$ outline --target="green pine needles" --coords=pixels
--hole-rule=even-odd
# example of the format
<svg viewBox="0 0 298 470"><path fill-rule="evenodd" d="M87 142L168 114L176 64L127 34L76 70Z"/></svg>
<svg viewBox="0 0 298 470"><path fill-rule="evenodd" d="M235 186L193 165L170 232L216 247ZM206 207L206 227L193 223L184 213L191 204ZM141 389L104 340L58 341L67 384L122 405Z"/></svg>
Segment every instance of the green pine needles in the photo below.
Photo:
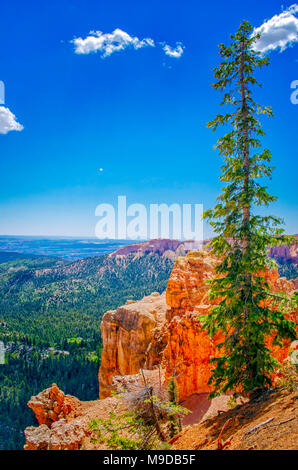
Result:
<svg viewBox="0 0 298 470"><path fill-rule="evenodd" d="M264 273L271 263L268 258L268 248L277 244L292 243L292 238L282 234L283 230L279 228L282 219L271 216L261 216L256 213L257 206L268 205L277 198L267 193L267 188L261 184L260 179L271 176L273 167L269 166L271 155L270 151L262 148L260 139L264 134L258 118L260 114L272 116L271 107L263 107L254 101L253 94L254 85L260 85L254 75L256 70L269 64L268 58L264 58L253 47L259 36L253 34L253 27L244 20L236 34L231 36L231 44L227 46L220 44L221 65L214 70L217 81L211 86L224 93L222 105L228 105L229 113L218 116L206 126L215 130L221 125L230 125L229 132L218 140L216 147L224 159L221 180L225 184L214 208L206 211L204 217L209 220L216 235L211 244L212 252L218 256L217 278L210 280L210 299L219 299L219 304L212 308L212 312L202 320L204 327L212 337L218 332L225 333L225 341L217 347L219 354L212 361L216 364L209 382L215 387L211 397L230 390L239 390L248 395L255 389L270 386L272 373L279 365L272 355L265 338L273 337L275 343L280 344L282 339L296 339L295 324L284 317L285 308L290 306L286 294L277 295L271 294Z"/></svg>

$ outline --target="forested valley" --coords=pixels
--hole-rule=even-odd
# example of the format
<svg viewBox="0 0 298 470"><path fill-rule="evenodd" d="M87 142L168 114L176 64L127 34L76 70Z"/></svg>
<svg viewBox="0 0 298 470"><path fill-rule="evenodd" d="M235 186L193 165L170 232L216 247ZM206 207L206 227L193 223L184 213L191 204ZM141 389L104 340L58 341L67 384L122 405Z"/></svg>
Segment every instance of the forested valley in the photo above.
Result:
<svg viewBox="0 0 298 470"><path fill-rule="evenodd" d="M0 365L0 449L22 449L24 442L24 427L37 424L33 412L26 405L31 396L55 383L66 393L75 395L82 400L90 400L98 398L98 372L101 350L100 326L101 318L107 310L116 308L128 299L138 299L154 291L164 292L173 264L173 260L150 253L140 257L129 255L124 258L115 258L106 256L94 257L74 262L70 262L55 258L37 257L16 257L2 253L0 268L0 339L5 350L5 363Z"/></svg>

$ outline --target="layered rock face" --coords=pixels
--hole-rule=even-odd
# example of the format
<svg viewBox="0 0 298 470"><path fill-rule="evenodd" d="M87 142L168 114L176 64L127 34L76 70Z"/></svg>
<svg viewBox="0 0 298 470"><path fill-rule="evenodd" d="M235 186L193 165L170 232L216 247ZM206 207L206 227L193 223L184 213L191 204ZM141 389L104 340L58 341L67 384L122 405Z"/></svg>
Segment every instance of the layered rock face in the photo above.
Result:
<svg viewBox="0 0 298 470"><path fill-rule="evenodd" d="M141 368L152 369L160 363L165 370L165 381L174 374L177 378L180 399L184 400L193 394L211 392L208 382L211 372L210 359L216 355L216 344L224 339L221 334L211 339L201 327L200 316L207 314L216 301L211 301L208 297L208 286L204 283L215 276L215 268L218 261L209 251L200 251L191 251L186 255L177 259L168 283L165 303L164 296L154 294L139 301L124 306L112 312L106 312L101 326L103 342L102 364L99 374L100 397L104 398L110 394L113 376L137 374ZM277 271L269 271L264 275L271 287L271 292L284 292L288 294L294 290L294 283L284 278L280 278ZM273 346L268 339L268 345L277 359L282 362L288 355L289 344L285 342L282 348ZM295 321L295 312L291 312L291 319ZM157 308L158 314L154 313Z"/></svg>
<svg viewBox="0 0 298 470"><path fill-rule="evenodd" d="M208 288L205 281L214 277L215 269L217 262L216 258L206 251L191 251L186 255L177 259L168 283L166 295L153 294L137 302L128 303L114 311L108 312L104 315L101 327L103 346L101 366L99 374L100 399L110 395L113 385L113 377L137 374L141 368L152 369L160 363L164 367L166 380L174 373L177 377L180 399L184 400L193 393L202 393L211 391L207 383L211 372L209 361L210 357L215 354L216 337L213 341L207 336L206 332L201 330L201 326L198 320L199 315L207 313L211 303L207 297Z"/></svg>
<svg viewBox="0 0 298 470"><path fill-rule="evenodd" d="M177 260L171 275L166 293L166 298L169 309L167 313L168 324L165 329L166 339L166 346L163 352L163 363L166 370L166 379L176 371L180 399L184 400L194 393L203 393L212 391L208 382L211 372L210 359L216 355L216 345L224 339L221 334L211 339L201 327L200 316L207 314L215 302L210 300L207 295L208 286L204 284L205 280L211 279L215 274L215 269L217 262L216 258L208 252L202 251L189 253L184 257ZM274 293L283 292L289 294L294 291L294 283L284 278L280 278L277 271L267 271L265 277ZM285 342L283 347L272 346L272 342L268 340L267 344L272 350L273 355L281 362L288 356L289 343ZM290 316L293 321L297 321L296 312L292 312Z"/></svg>
<svg viewBox="0 0 298 470"><path fill-rule="evenodd" d="M100 398L104 398L110 395L111 391L113 377L120 375L130 375L138 373L141 367L147 369L151 369L161 362L161 355L164 345L162 331L162 327L165 322L165 315L166 309L165 294L154 293L138 301L129 301L124 305L113 311L109 311L104 315L101 326L101 331L103 343L103 349L99 374L99 378Z"/></svg>
<svg viewBox="0 0 298 470"><path fill-rule="evenodd" d="M168 325L166 331L166 346L163 352L163 363L166 370L166 379L175 373L179 392L179 398L183 401L193 394L211 392L208 382L211 371L210 358L215 355L215 346L222 337L210 338L201 328L199 316L208 313L211 303L208 297L208 287L204 282L214 277L217 259L207 251L194 251L189 253L184 257L178 258L172 272L166 293L167 304L169 308L167 312Z"/></svg>
<svg viewBox="0 0 298 470"><path fill-rule="evenodd" d="M204 282L211 279L213 279L217 262L216 258L208 252L202 250L200 251L190 251L186 256L178 258L171 273L166 292L166 301L168 308L166 316L168 321L177 316L181 317L187 312L193 311L199 308L203 308L211 304L207 297L208 287Z"/></svg>

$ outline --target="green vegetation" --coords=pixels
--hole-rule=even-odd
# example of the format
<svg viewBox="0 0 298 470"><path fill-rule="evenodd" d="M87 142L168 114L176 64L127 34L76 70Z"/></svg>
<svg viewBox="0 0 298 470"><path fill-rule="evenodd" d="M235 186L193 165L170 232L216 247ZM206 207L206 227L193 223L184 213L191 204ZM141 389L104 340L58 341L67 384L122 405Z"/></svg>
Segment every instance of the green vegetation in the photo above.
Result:
<svg viewBox="0 0 298 470"><path fill-rule="evenodd" d="M89 349L93 350L99 342L99 327L102 316L107 310L115 308L122 304L128 299L138 299L155 291L164 291L174 262L155 254L149 254L139 258L132 255L127 256L123 259L105 256L84 259L71 263L62 262L55 259L19 259L6 263L0 264L0 339L14 340L25 337L35 345L52 346L62 349L67 349L71 338L81 338L89 343Z"/></svg>
<svg viewBox="0 0 298 470"><path fill-rule="evenodd" d="M70 355L54 355L45 350L39 350L34 347L22 345L14 345L6 355L6 362L0 366L0 450L22 449L25 442L24 437L24 429L30 425L38 425L33 412L27 407L27 403L31 396L37 394L55 382L66 393L77 396L83 400L91 400L98 397L98 383L97 376L99 364L99 360L88 360L86 349L73 350Z"/></svg>
<svg viewBox="0 0 298 470"><path fill-rule="evenodd" d="M144 385L136 384L135 389L125 391L115 396L121 400L126 410L121 413L110 410L108 419L103 419L91 420L90 427L93 433L93 441L104 443L108 449L117 450L132 450L165 449L168 441L176 430L176 423L180 429L181 418L191 412L184 408L177 403L176 385L174 379L170 380L170 385L167 392L163 389L160 383L156 388L146 383L144 375Z"/></svg>
<svg viewBox="0 0 298 470"><path fill-rule="evenodd" d="M298 387L298 363L294 364L290 361L286 361L282 366L280 370L281 373L279 378L278 379L278 383L279 387L292 393L293 392L297 391ZM296 355L296 360L297 358L297 353Z"/></svg>
<svg viewBox="0 0 298 470"><path fill-rule="evenodd" d="M179 405L179 393L177 383L175 377L175 371L173 371L173 376L169 377L168 386L168 391L169 401L172 405ZM177 413L172 413L168 416L169 422L168 428L169 430L169 436L172 438L182 430L181 416Z"/></svg>
<svg viewBox="0 0 298 470"><path fill-rule="evenodd" d="M156 255L149 254L139 258L130 255L122 259L104 256L85 259L70 263L52 258L35 257L31 258L16 258L7 262L0 263L0 338L6 345L6 363L0 367L0 449L21 449L24 443L24 430L26 426L37 424L33 412L26 405L31 396L55 383L66 393L72 394L83 400L89 400L98 398L98 381L97 377L101 352L100 323L103 315L107 310L116 308L128 299L139 299L154 291L164 292L174 262Z"/></svg>
<svg viewBox="0 0 298 470"><path fill-rule="evenodd" d="M214 387L213 396L237 388L248 394L256 388L262 388L271 385L271 374L279 365L266 345L266 338L272 336L278 345L283 338L294 339L296 337L294 323L284 318L285 306L289 304L285 295L272 296L263 273L270 264L267 255L268 248L277 244L292 243L291 238L281 234L283 230L278 228L281 222L279 218L271 216L260 216L255 212L255 208L262 205L268 206L275 199L258 180L270 176L273 168L269 166L271 154L268 149L261 150L260 138L264 135L258 115L272 116L272 108L259 106L254 100L251 88L259 83L254 75L257 69L269 64L269 61L254 50L254 43L260 36L252 36L253 27L245 20L235 35L231 36L231 45L220 44L221 65L215 69L216 82L212 87L225 93L221 104L229 106L229 113L218 116L207 125L215 131L221 125L230 125L232 130L218 140L216 147L224 158L221 181L226 183L214 209L205 213L217 235L210 243L213 253L223 259L217 269L218 278L210 281L210 297L222 299L205 320L205 327L212 337L219 331L224 332L226 339L218 348L219 356L213 359L216 366L210 380Z"/></svg>

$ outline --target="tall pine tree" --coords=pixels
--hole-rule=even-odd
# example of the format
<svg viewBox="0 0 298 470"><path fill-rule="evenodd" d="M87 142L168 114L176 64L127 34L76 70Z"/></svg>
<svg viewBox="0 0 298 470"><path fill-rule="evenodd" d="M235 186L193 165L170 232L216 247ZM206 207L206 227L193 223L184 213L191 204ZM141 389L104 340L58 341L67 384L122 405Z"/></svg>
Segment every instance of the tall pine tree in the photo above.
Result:
<svg viewBox="0 0 298 470"><path fill-rule="evenodd" d="M254 85L260 85L254 75L255 70L269 64L268 58L264 58L254 49L254 43L259 39L259 35L253 35L253 27L244 20L236 34L231 36L231 45L219 44L222 61L219 67L214 70L217 81L211 86L224 93L222 105L228 105L230 113L219 115L206 126L215 130L221 125L230 125L229 132L217 141L216 147L224 159L221 181L227 183L223 188L214 208L205 212L204 217L210 221L216 235L211 244L212 251L220 260L217 270L217 277L210 282L209 297L220 301L204 319L204 327L212 337L221 330L225 335L225 340L219 347L217 356L213 360L215 366L210 381L214 388L213 396L231 390L239 390L248 395L253 389L271 386L271 374L278 365L266 343L266 338L272 336L278 344L283 339L295 339L295 324L284 317L284 307L287 301L286 296L271 294L264 274L270 264L268 257L268 248L276 244L290 243L292 239L282 234L283 230L278 228L282 222L279 218L271 216L261 216L256 213L256 207L263 205L267 206L276 199L267 192L267 188L261 184L260 178L270 177L273 169L268 164L272 156L268 149L262 149L260 138L264 135L259 118L260 114L272 116L271 107L263 107L255 102L252 92Z"/></svg>

